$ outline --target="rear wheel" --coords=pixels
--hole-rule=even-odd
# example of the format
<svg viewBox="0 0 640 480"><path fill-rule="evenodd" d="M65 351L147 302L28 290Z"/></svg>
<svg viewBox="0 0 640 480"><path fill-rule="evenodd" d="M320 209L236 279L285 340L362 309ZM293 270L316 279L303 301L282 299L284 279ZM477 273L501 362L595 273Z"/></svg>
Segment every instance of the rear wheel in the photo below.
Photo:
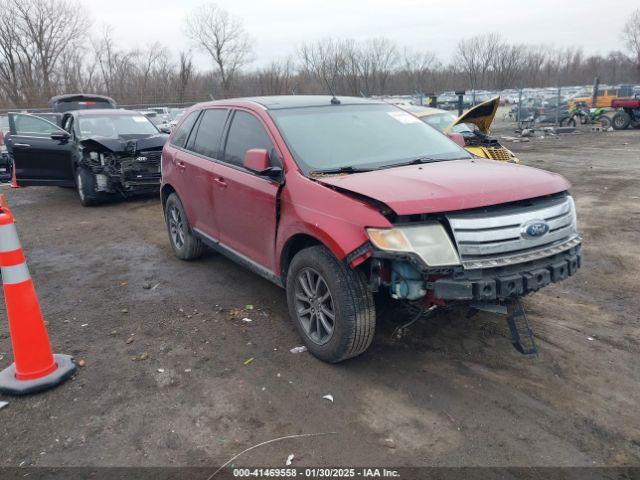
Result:
<svg viewBox="0 0 640 480"><path fill-rule="evenodd" d="M171 245L175 255L182 260L191 260L199 258L204 251L205 247L204 243L194 235L190 227L182 204L177 194L173 193L167 198L165 209L165 216Z"/></svg>
<svg viewBox="0 0 640 480"><path fill-rule="evenodd" d="M566 125L570 127L576 127L577 123L575 117L572 117L568 119Z"/></svg>
<svg viewBox="0 0 640 480"><path fill-rule="evenodd" d="M352 269L338 260L324 246L313 246L300 251L293 259L288 270L286 287L288 304L290 315L303 341L311 353L321 360L332 363L336 363L361 354L369 347L374 337L376 318L373 297L361 272Z"/></svg>
<svg viewBox="0 0 640 480"><path fill-rule="evenodd" d="M608 116L604 115L601 115L597 120L602 126L602 128L606 130L610 128L612 123L610 118Z"/></svg>
<svg viewBox="0 0 640 480"><path fill-rule="evenodd" d="M621 111L616 113L613 117L611 121L612 125L615 130L622 130L627 129L631 122L631 117L627 112Z"/></svg>

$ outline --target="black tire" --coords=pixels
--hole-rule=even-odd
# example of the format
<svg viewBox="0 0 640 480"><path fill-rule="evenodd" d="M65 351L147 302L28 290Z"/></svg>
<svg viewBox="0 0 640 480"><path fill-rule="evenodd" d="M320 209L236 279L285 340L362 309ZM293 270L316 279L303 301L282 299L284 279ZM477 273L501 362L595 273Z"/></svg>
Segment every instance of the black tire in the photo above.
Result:
<svg viewBox="0 0 640 480"><path fill-rule="evenodd" d="M612 127L616 130L623 130L628 128L631 122L631 117L627 112L621 111L615 114L611 120Z"/></svg>
<svg viewBox="0 0 640 480"><path fill-rule="evenodd" d="M324 362L335 363L360 355L369 347L374 337L376 322L376 315L373 297L362 273L337 260L324 246L314 246L302 250L295 255L288 269L286 287L289 313L305 345L312 354ZM312 297L308 297L304 292L304 287L306 276L313 272L317 273L324 282L324 287L320 286L320 281L316 282L315 289L317 314L309 313L309 324L315 323L317 327L314 332L312 327L305 327L306 321L301 313L312 309ZM320 338L319 332L326 321L331 324L329 316L325 315L327 310L316 301L325 296L328 291L334 317L331 334L326 338ZM307 296L307 301L299 297L300 292L303 297Z"/></svg>
<svg viewBox="0 0 640 480"><path fill-rule="evenodd" d="M575 119L575 117L572 117L568 119L566 125L569 127L576 127L577 123Z"/></svg>
<svg viewBox="0 0 640 480"><path fill-rule="evenodd" d="M204 243L194 235L189 224L182 204L177 194L173 193L168 196L165 206L165 217L171 246L177 258L184 260L193 260L201 257L205 249Z"/></svg>
<svg viewBox="0 0 640 480"><path fill-rule="evenodd" d="M81 204L86 207L94 206L102 202L102 198L95 190L95 177L85 168L79 166L76 170L76 190L79 196Z"/></svg>
<svg viewBox="0 0 640 480"><path fill-rule="evenodd" d="M611 122L611 118L606 115L601 115L597 120L601 125L604 130L608 130L611 126L612 120Z"/></svg>

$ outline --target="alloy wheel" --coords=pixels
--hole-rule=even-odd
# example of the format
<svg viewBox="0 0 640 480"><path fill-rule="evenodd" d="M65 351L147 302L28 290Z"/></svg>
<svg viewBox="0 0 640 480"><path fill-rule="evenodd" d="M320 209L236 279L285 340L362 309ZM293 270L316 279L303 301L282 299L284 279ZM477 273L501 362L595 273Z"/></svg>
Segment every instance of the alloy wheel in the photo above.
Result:
<svg viewBox="0 0 640 480"><path fill-rule="evenodd" d="M185 240L184 226L182 218L181 213L176 206L171 206L169 210L169 228L172 240L174 244L178 249L183 247Z"/></svg>
<svg viewBox="0 0 640 480"><path fill-rule="evenodd" d="M312 268L304 268L298 273L295 285L295 305L298 319L307 336L315 343L319 345L325 344L332 338L335 324L335 310L332 295L325 280L319 272Z"/></svg>
<svg viewBox="0 0 640 480"><path fill-rule="evenodd" d="M82 180L82 176L80 172L78 172L77 175L77 188L79 196L82 202L85 198L83 185Z"/></svg>

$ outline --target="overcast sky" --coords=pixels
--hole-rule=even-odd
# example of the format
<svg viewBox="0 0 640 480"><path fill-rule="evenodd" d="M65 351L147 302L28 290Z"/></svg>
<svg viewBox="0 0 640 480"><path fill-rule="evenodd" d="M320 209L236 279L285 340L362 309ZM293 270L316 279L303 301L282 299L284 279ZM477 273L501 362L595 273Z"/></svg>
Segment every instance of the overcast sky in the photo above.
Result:
<svg viewBox="0 0 640 480"><path fill-rule="evenodd" d="M543 43L558 46L580 45L589 54L623 48L619 33L630 12L640 6L639 0L529 0L472 1L468 0L217 0L216 4L243 20L246 29L254 39L255 67L294 52L301 43L328 37L363 39L384 35L401 46L431 50L443 61L448 62L460 38L487 32L501 32L508 41L535 44ZM190 46L182 31L185 12L201 4L204 0L81 0L90 12L94 28L106 23L112 27L113 36L121 47L143 46L158 41L168 45L174 53ZM195 59L200 68L209 66L206 57L199 55Z"/></svg>

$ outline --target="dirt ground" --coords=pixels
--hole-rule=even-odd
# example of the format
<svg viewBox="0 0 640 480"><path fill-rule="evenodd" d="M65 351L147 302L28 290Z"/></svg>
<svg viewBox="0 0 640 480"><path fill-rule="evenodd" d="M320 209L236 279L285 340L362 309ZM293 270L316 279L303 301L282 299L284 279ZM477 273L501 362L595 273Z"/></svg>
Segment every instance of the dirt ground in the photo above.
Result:
<svg viewBox="0 0 640 480"><path fill-rule="evenodd" d="M293 466L379 465L390 466L573 466L640 465L640 295L640 130L622 132L549 136L524 143L505 142L527 164L563 174L572 182L584 239L584 264L578 275L526 298L525 302L541 355L536 358L523 357L511 347L504 318L484 313L467 321L463 311L452 311L412 327L402 340L391 337L400 313L387 314L368 353L339 365L324 364L307 353L292 354L289 350L301 343L287 315L284 291L214 253L195 263L178 261L171 252L158 199L150 198L84 209L72 190L53 188L0 189L12 206L56 352L71 354L85 363L75 378L56 390L24 399L1 397L11 403L0 411L0 466L218 466L252 445L287 435L327 433L272 443L241 456L234 464L284 466L288 454L294 454ZM3 306L0 321L0 369L13 360Z"/></svg>

